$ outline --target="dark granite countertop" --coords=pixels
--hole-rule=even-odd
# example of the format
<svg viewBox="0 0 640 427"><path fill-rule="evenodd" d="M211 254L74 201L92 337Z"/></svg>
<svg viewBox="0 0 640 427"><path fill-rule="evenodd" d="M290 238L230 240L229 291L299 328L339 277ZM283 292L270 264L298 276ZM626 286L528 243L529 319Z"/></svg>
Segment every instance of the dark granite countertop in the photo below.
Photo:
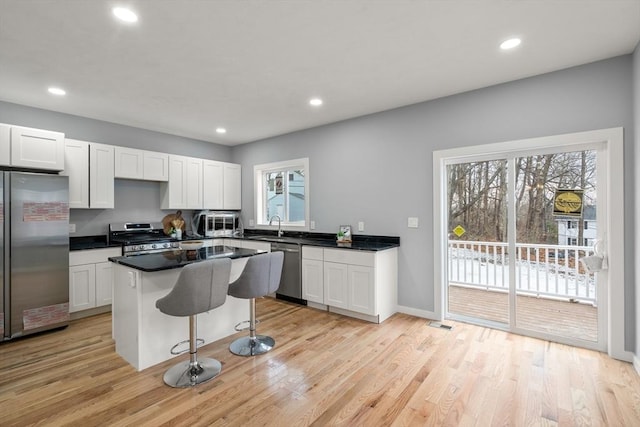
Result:
<svg viewBox="0 0 640 427"><path fill-rule="evenodd" d="M70 251L84 250L91 249L99 249L113 247L120 247L122 244L110 244L106 235L95 235L93 236L71 236L69 239L69 247Z"/></svg>
<svg viewBox="0 0 640 427"><path fill-rule="evenodd" d="M129 267L146 272L152 272L184 267L185 265L210 259L227 257L233 259L253 256L264 252L251 249L239 248L224 246L214 246L212 247L203 247L196 251L178 250L156 253L130 256L110 257L110 261Z"/></svg>
<svg viewBox="0 0 640 427"><path fill-rule="evenodd" d="M327 233L291 232L285 232L282 237L278 237L275 231L255 230L245 230L244 236L234 238L270 242L292 243L296 244L332 248L374 251L385 250L400 246L400 238L391 236L352 235L352 243L337 243L335 234Z"/></svg>

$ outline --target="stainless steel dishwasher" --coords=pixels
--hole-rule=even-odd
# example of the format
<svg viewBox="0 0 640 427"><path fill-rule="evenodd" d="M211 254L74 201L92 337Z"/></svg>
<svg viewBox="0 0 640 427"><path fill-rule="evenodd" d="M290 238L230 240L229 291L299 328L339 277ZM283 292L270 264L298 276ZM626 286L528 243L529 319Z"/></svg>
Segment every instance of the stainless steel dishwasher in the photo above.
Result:
<svg viewBox="0 0 640 427"><path fill-rule="evenodd" d="M296 243L271 242L271 252L280 251L284 252L284 262L281 280L279 288L276 292L277 298L301 304L306 305L307 301L302 298L301 271L301 245Z"/></svg>

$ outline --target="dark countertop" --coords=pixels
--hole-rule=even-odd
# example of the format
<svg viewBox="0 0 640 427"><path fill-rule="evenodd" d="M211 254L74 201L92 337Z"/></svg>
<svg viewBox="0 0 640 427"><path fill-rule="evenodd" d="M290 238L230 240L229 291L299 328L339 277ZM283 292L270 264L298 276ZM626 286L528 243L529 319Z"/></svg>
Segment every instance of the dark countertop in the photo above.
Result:
<svg viewBox="0 0 640 427"><path fill-rule="evenodd" d="M211 247L203 247L196 251L178 250L149 254L129 256L110 257L109 261L146 272L153 272L184 267L185 265L210 259L227 257L233 259L248 257L264 252L251 249L239 248L223 246L215 246Z"/></svg>
<svg viewBox="0 0 640 427"><path fill-rule="evenodd" d="M327 233L295 232L285 232L282 237L278 237L275 231L267 230L245 230L244 236L235 237L225 236L214 238L201 238L193 236L186 236L182 241L195 240L205 240L221 238L244 240L251 240L269 242L276 242L344 249L375 251L385 250L400 246L400 238L391 236L353 235L351 244L337 243L335 234ZM70 251L92 249L96 249L122 246L119 244L109 244L106 234L105 235L92 236L70 237Z"/></svg>
<svg viewBox="0 0 640 427"><path fill-rule="evenodd" d="M330 248L376 251L391 249L400 246L400 238L391 236L352 235L352 243L338 243L335 234L327 233L285 232L282 237L278 237L276 232L261 230L245 230L244 237L235 237L239 239L284 243L289 243Z"/></svg>
<svg viewBox="0 0 640 427"><path fill-rule="evenodd" d="M121 247L121 244L110 244L106 235L95 235L93 236L77 236L79 237L70 236L69 241L69 245L70 251L84 250L91 249L99 249L113 247Z"/></svg>

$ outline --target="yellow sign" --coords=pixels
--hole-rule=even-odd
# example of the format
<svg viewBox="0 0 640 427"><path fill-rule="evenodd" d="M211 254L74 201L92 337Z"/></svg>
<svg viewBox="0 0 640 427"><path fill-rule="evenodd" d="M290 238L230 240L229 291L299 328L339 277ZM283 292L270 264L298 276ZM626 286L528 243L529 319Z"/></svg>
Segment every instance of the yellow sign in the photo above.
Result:
<svg viewBox="0 0 640 427"><path fill-rule="evenodd" d="M583 190L562 190L558 189L555 193L553 214L559 216L567 216L580 217L582 216L583 198Z"/></svg>
<svg viewBox="0 0 640 427"><path fill-rule="evenodd" d="M460 224L453 229L453 233L458 237L461 237L466 231Z"/></svg>

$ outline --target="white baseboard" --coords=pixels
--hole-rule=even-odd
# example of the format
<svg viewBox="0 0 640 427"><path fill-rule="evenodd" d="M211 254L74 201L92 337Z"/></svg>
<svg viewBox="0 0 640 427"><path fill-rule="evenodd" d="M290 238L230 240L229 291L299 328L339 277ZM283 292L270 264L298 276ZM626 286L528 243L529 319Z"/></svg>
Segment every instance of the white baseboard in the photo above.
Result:
<svg viewBox="0 0 640 427"><path fill-rule="evenodd" d="M639 376L640 374L640 359L638 356L634 356L633 359L633 365L635 369L636 373L637 372Z"/></svg>
<svg viewBox="0 0 640 427"><path fill-rule="evenodd" d="M403 306L398 305L397 310L398 312L414 316L428 319L433 320L439 320L435 313L436 312L424 310Z"/></svg>

